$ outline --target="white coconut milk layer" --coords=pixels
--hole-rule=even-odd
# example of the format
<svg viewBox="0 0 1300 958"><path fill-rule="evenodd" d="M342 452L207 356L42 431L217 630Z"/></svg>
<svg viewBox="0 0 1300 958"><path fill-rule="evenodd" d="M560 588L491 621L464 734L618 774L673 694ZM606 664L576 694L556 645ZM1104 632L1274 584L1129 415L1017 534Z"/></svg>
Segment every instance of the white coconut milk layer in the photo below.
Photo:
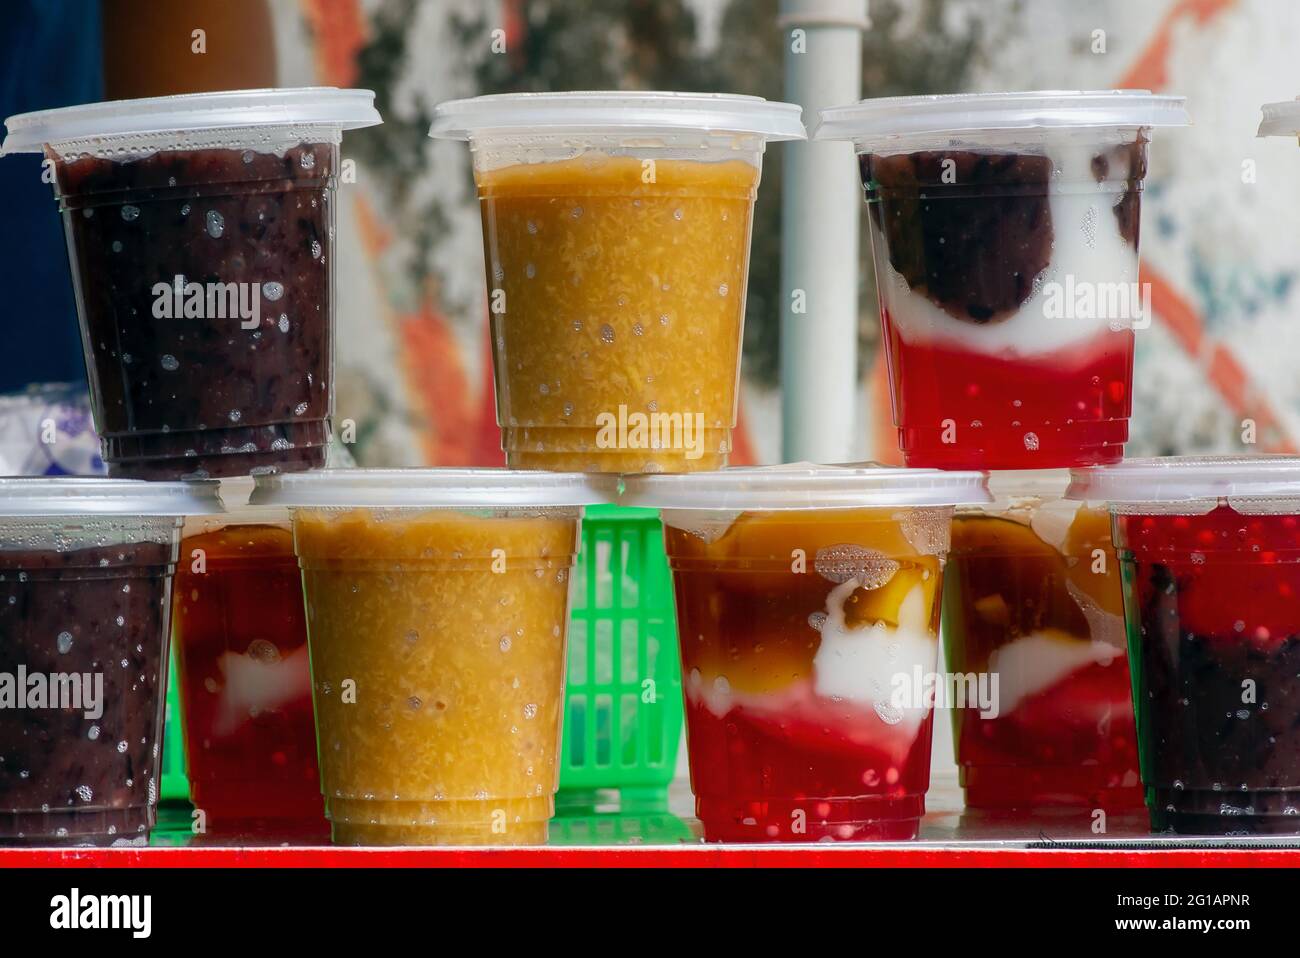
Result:
<svg viewBox="0 0 1300 958"><path fill-rule="evenodd" d="M990 656L988 671L998 673L998 710L1000 715L1010 714L1024 701L1058 684L1078 670L1096 665L1119 669L1128 669L1124 646L1096 639L1084 643L1049 631L1032 633L1001 647Z"/></svg>
<svg viewBox="0 0 1300 958"><path fill-rule="evenodd" d="M1100 148L1095 142L1061 142L1048 150L1056 169L1048 185L1054 238L1049 265L1034 282L1035 292L1010 316L982 325L954 318L921 293L913 291L885 256L878 256L878 280L886 309L900 337L909 344L938 343L1007 358L1034 356L1055 352L1134 325L1142 317L1134 315L1139 299L1137 251L1122 237L1113 207L1125 196L1117 189L1127 173L1128 152L1121 150L1106 153L1111 168L1106 181L1097 184L1091 165ZM1126 295L1127 315L1108 315L1101 302L1122 292ZM874 249L885 250L885 237L873 219L868 220ZM1063 318L1048 318L1051 297L1066 310ZM1081 298L1089 288L1095 298L1091 316Z"/></svg>

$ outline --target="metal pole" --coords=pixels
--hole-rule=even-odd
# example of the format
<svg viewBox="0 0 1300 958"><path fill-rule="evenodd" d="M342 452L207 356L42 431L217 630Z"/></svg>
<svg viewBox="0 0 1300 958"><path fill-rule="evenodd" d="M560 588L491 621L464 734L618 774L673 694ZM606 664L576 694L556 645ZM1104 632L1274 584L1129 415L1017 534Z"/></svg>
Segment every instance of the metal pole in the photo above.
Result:
<svg viewBox="0 0 1300 958"><path fill-rule="evenodd" d="M781 264L782 290L781 353L783 453L784 461L843 462L862 458L866 440L858 414L857 365L859 218L863 200L851 143L839 142L786 143L784 155ZM779 24L785 35L785 99L803 106L805 125L813 126L820 108L854 102L861 96L861 31L868 27L867 0L781 0Z"/></svg>

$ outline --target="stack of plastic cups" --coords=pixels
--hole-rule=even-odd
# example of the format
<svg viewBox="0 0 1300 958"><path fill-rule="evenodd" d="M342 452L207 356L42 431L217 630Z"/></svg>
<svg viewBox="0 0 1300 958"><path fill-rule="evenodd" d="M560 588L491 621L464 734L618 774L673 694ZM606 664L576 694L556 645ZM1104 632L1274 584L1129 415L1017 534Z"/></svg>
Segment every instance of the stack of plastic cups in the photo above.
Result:
<svg viewBox="0 0 1300 958"><path fill-rule="evenodd" d="M817 137L853 140L859 157L899 445L909 466L991 469L994 504L957 510L944 597L945 645L952 682L956 756L968 809L1105 830L1105 814L1137 806L1141 793L1119 574L1104 500L1067 496L1067 469L1119 462L1132 409L1134 335L1150 323L1149 300L1139 282L1138 249L1142 195L1151 129L1187 123L1182 99L1135 90L959 95L881 99L823 111Z"/></svg>
<svg viewBox="0 0 1300 958"><path fill-rule="evenodd" d="M47 694L0 720L0 841L143 842L154 820L173 573L194 800L216 834L321 824L310 781L317 763L334 841L353 845L545 842L558 778L570 578L585 505L622 500L663 509L681 642L692 785L707 840L910 839L924 815L940 605L950 667L998 692L954 711L958 763L970 808L1088 820L1145 796L1154 829L1188 833L1297 832L1300 769L1292 759L1294 550L1300 542L1300 462L1268 457L1121 461L1131 411L1134 335L1151 321L1136 254L1150 130L1187 122L1181 99L1133 91L972 95L876 100L823 111L817 136L853 140L859 153L898 437L908 468L803 466L724 470L733 442L752 209L767 141L803 137L796 107L745 97L652 93L511 95L442 104L430 135L469 140L482 210L498 416L508 470L323 470L332 410L336 184L342 131L379 122L368 92L319 89L226 93L101 104L9 118L4 151L45 151L65 220L96 420L111 480L0 480L0 586L9 583L10 672L41 676ZM191 520L177 572L182 520L221 511L214 478L255 475L254 513ZM1266 106L1262 135L1300 132L1300 105Z"/></svg>
<svg viewBox="0 0 1300 958"><path fill-rule="evenodd" d="M436 109L431 136L469 141L482 212L498 418L509 467L620 474L706 472L726 465L736 421L740 358L753 210L766 142L804 137L797 107L749 97L698 94L610 93L496 95L442 104ZM570 719L585 764L591 744L625 752L630 724L646 714L635 699L680 693L656 688L655 676L636 674L651 658L647 634L601 635L599 621L595 632L580 636L578 669L584 686L619 672L615 693L571 699ZM587 576L603 575L597 556L587 555ZM581 775L582 786L595 785L599 769Z"/></svg>
<svg viewBox="0 0 1300 958"><path fill-rule="evenodd" d="M380 122L370 91L317 89L226 92L95 104L10 117L3 152L44 152L65 224L96 427L111 478L48 487L12 482L0 560L12 566L15 583L9 602L16 668L66 667L104 685L103 716L44 722L39 711L7 712L0 737L40 728L44 767L33 767L21 747L0 745L0 806L12 809L7 838L85 842L145 841L155 818L170 623L177 624L197 834L256 840L319 836L323 829L298 575L283 517L223 515L215 478L309 469L324 466L333 404L335 213L342 132ZM189 516L185 555L177 567L182 520ZM172 574L179 580L173 617ZM51 632L49 615L66 620Z"/></svg>

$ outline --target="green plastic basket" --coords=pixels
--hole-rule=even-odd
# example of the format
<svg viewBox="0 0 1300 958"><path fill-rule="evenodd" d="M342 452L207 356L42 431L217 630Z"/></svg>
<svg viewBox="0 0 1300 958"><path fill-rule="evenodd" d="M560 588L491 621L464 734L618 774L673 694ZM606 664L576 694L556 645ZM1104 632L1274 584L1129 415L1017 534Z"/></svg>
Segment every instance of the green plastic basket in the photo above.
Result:
<svg viewBox="0 0 1300 958"><path fill-rule="evenodd" d="M661 521L656 510L592 505L583 521L583 546L575 569L568 643L568 668L560 787L562 791L603 789L665 789L674 776L683 720L680 668L671 581L664 550Z"/></svg>
<svg viewBox="0 0 1300 958"><path fill-rule="evenodd" d="M663 545L661 524L656 510L592 505L583 522L583 543L574 572L568 658L568 674L560 789L572 793L601 789L664 790L674 777L683 720L680 669L671 582ZM188 800L174 649L169 672L161 799Z"/></svg>
<svg viewBox="0 0 1300 958"><path fill-rule="evenodd" d="M170 650L165 711L165 724L162 757L162 769L160 801L189 801L188 781L186 776L184 746L182 734L182 714L179 699L179 687L175 670L176 656L174 647Z"/></svg>

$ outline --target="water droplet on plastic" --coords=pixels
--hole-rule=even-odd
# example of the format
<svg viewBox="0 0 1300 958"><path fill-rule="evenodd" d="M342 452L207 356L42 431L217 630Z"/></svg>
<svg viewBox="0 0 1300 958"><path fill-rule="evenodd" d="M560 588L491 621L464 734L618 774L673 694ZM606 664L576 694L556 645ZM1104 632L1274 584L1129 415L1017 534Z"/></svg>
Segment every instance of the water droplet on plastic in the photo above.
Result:
<svg viewBox="0 0 1300 958"><path fill-rule="evenodd" d="M814 560L814 567L820 576L830 581L840 584L856 579L864 588L877 589L888 583L900 569L899 563L880 552L853 544L840 544L819 549Z"/></svg>

